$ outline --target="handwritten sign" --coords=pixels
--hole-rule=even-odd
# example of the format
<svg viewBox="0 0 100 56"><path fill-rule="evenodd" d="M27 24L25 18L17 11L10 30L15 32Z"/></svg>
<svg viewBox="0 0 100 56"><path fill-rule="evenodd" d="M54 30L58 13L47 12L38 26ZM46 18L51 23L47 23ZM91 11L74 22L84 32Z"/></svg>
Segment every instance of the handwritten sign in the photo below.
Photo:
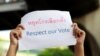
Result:
<svg viewBox="0 0 100 56"><path fill-rule="evenodd" d="M72 23L71 18L69 12L65 11L51 10L45 10L41 11L34 11L27 14L23 17L22 16L21 23L25 28L25 29L22 33L22 38L23 39L19 40L19 50L27 50L36 49L40 49L52 47L64 46L75 45L76 43L75 36L74 38L72 31L73 33L73 28L71 27Z"/></svg>

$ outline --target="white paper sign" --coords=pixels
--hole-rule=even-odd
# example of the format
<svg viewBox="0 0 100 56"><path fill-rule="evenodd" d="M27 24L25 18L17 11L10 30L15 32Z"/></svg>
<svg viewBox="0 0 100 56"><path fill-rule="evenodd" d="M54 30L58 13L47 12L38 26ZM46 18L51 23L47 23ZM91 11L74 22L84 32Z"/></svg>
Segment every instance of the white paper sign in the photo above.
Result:
<svg viewBox="0 0 100 56"><path fill-rule="evenodd" d="M40 49L52 47L64 46L75 45L76 43L75 36L74 38L72 31L73 33L73 30L71 26L72 24L71 18L69 12L65 11L51 10L45 10L41 11L37 11L31 12L27 14L23 17L22 16L21 23L25 28L25 29L22 33L22 38L23 39L19 40L19 50L27 50L36 49Z"/></svg>

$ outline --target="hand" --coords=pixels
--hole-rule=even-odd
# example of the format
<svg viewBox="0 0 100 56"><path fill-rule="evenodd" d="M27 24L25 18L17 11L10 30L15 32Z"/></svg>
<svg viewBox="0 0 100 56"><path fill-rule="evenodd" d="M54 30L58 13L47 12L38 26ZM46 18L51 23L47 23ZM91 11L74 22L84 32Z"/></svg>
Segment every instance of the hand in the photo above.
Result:
<svg viewBox="0 0 100 56"><path fill-rule="evenodd" d="M25 29L24 28L22 25L18 25L15 29L10 32L10 44L13 45L18 45L18 41L21 37L21 31Z"/></svg>
<svg viewBox="0 0 100 56"><path fill-rule="evenodd" d="M84 31L78 27L77 23L73 23L72 27L74 28L73 31L73 33L75 37L77 42L76 45L83 45L84 44L85 36L86 36L85 31Z"/></svg>

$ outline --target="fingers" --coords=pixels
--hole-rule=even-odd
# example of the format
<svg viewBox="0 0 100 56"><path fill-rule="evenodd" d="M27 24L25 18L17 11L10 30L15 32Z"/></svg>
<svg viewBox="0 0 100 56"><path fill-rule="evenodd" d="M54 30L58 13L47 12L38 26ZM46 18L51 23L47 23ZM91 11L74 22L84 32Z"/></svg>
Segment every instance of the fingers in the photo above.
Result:
<svg viewBox="0 0 100 56"><path fill-rule="evenodd" d="M23 29L24 31L24 27L21 25L19 25L15 28L17 29L12 30L10 34L11 39L12 38L16 38L18 41L22 36L21 35L23 34L21 33Z"/></svg>
<svg viewBox="0 0 100 56"><path fill-rule="evenodd" d="M16 38L18 40L21 38L20 33L21 33L20 30L15 30L17 29L13 30L12 30L10 34L11 39L12 38Z"/></svg>
<svg viewBox="0 0 100 56"><path fill-rule="evenodd" d="M81 37L84 31L79 28L77 24L78 23L73 23L73 25L72 25L74 29L73 28L73 32L74 36L79 37Z"/></svg>
<svg viewBox="0 0 100 56"><path fill-rule="evenodd" d="M77 23L73 23L72 25L73 29L73 35L76 36L76 32L78 32L77 29L78 28Z"/></svg>
<svg viewBox="0 0 100 56"><path fill-rule="evenodd" d="M25 29L20 23L16 28L16 29L23 30Z"/></svg>
<svg viewBox="0 0 100 56"><path fill-rule="evenodd" d="M19 33L19 37L22 37L22 30L26 29L20 24L16 27L16 31L17 29L20 34Z"/></svg>

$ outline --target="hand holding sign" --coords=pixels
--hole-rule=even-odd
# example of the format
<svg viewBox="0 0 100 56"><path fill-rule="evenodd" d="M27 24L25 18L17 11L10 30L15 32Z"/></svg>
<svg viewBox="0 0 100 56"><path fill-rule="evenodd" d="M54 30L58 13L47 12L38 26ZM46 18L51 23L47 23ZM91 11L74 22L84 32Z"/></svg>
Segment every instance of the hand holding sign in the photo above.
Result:
<svg viewBox="0 0 100 56"><path fill-rule="evenodd" d="M23 39L19 40L19 50L23 50L38 49L51 47L64 46L75 45L76 41L74 36L73 35L73 30L71 26L72 24L71 18L69 12L53 10L46 10L44 11L35 11L27 14L23 17L22 18L21 23L24 27L25 29L22 33L22 38Z"/></svg>

